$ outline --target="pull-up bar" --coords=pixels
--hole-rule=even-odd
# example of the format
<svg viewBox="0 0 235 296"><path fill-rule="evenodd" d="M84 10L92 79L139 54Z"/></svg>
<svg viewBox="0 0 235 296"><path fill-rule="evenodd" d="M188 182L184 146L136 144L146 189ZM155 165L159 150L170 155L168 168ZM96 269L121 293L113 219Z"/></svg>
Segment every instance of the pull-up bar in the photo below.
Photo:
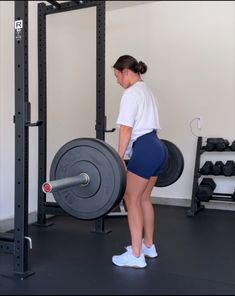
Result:
<svg viewBox="0 0 235 296"><path fill-rule="evenodd" d="M53 5L54 7L59 8L61 7L61 3L60 5L57 1L46 1L49 3Z"/></svg>
<svg viewBox="0 0 235 296"><path fill-rule="evenodd" d="M54 0L50 1L46 1L55 7L56 8L61 8L61 4L56 1L52 1ZM70 2L73 2L77 4L82 4L85 2L81 0L73 0Z"/></svg>

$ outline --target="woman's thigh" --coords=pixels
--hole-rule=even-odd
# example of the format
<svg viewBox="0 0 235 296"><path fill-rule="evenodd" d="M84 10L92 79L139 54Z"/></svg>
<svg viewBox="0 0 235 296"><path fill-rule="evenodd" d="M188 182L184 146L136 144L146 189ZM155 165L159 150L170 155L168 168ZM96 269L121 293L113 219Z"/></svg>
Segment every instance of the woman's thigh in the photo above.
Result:
<svg viewBox="0 0 235 296"><path fill-rule="evenodd" d="M125 195L127 199L136 200L141 198L147 187L149 182L149 180L140 176L137 175L129 171L127 171L127 182Z"/></svg>

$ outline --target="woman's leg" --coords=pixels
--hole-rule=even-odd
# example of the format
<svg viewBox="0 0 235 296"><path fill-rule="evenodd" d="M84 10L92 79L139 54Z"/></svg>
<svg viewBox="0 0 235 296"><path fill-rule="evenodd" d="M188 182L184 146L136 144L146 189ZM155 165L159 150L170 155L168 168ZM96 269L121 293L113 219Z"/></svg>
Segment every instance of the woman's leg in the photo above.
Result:
<svg viewBox="0 0 235 296"><path fill-rule="evenodd" d="M155 186L157 179L157 177L151 177L144 192L142 196L141 203L143 215L143 227L144 231L143 234L144 242L147 247L149 247L153 244L154 230L155 220L154 209L152 204L151 195L154 186Z"/></svg>
<svg viewBox="0 0 235 296"><path fill-rule="evenodd" d="M144 223L144 218L142 206L141 201L143 195L147 187L149 180L148 180L128 171L127 174L127 182L126 191L124 196L124 200L128 211L128 221L131 238L132 246L132 251L134 256L140 256L142 252L142 239Z"/></svg>

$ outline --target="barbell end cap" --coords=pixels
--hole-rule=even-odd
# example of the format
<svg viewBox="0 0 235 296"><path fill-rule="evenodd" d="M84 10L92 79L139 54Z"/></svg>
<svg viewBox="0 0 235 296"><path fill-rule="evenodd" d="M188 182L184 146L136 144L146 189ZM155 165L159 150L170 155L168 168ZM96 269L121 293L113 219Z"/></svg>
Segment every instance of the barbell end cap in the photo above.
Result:
<svg viewBox="0 0 235 296"><path fill-rule="evenodd" d="M42 189L44 193L51 193L52 191L52 186L49 182L45 182L42 186Z"/></svg>

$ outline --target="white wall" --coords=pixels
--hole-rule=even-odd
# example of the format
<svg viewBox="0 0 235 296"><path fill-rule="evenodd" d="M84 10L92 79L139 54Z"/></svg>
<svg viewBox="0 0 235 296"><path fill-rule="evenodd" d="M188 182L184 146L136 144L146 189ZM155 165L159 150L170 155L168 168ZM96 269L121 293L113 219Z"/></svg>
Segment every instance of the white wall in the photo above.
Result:
<svg viewBox="0 0 235 296"><path fill-rule="evenodd" d="M48 83L47 88L47 100L48 104L47 108L48 154L48 173L51 162L56 152L63 145L72 139L84 137L95 137L96 103L96 12L95 8L85 9L51 15L47 15L47 79Z"/></svg>
<svg viewBox="0 0 235 296"><path fill-rule="evenodd" d="M205 137L222 137L235 141L234 50L234 18L235 2L223 1L156 1L156 3L147 4L109 11L106 16L106 112L108 119L108 128L115 126L122 90L116 83L111 66L119 56L126 53L132 54L147 63L149 70L144 78L157 95L159 101L162 129L160 136L173 142L182 150L185 160L185 170L180 180L169 187L154 189L153 196L190 199L196 147L196 137L191 134L189 123L196 116L201 115L203 119L202 131L196 130L196 122L191 123L194 132ZM61 145L73 138L84 136L95 136L95 72L94 9L90 9L64 14L49 15L47 32L49 39L47 45L48 65L48 169L53 155ZM14 110L14 1L0 1L0 108L1 112L0 123L0 220L13 217L14 195L14 125L12 121ZM36 9L37 1L29 1L29 97L32 107L32 122L37 121L37 16ZM30 128L30 139L29 212L35 211L37 203L37 128ZM235 178L221 178L219 190L231 192ZM117 132L105 136L108 142L117 148ZM213 155L209 157L219 158L222 154Z"/></svg>

